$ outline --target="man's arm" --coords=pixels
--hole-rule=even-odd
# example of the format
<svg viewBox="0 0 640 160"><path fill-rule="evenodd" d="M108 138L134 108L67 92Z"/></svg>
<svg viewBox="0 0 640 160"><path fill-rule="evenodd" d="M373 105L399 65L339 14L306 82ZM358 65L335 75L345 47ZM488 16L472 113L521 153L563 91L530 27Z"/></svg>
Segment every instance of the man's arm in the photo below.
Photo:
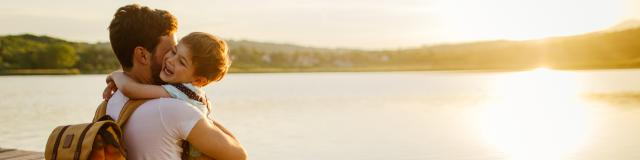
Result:
<svg viewBox="0 0 640 160"><path fill-rule="evenodd" d="M243 147L237 139L225 128L217 122L213 122L205 118L201 118L195 125L191 130L187 138L188 142L195 147L200 151L213 158L219 160L246 160L247 156L246 152Z"/></svg>
<svg viewBox="0 0 640 160"><path fill-rule="evenodd" d="M219 123L216 121L211 121L213 124L225 133L235 139L237 139L229 130L224 127Z"/></svg>

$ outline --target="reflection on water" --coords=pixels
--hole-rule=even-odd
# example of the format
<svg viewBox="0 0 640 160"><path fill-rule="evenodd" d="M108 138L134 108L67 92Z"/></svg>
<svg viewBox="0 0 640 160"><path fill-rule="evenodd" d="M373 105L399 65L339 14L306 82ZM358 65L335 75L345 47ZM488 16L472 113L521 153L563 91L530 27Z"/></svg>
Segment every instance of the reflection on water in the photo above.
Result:
<svg viewBox="0 0 640 160"><path fill-rule="evenodd" d="M640 104L640 92L617 92L613 93L595 93L586 95L585 97L591 100L594 100L606 103L611 104L615 107L619 108L628 109L634 109L640 107L640 106L637 105Z"/></svg>
<svg viewBox="0 0 640 160"><path fill-rule="evenodd" d="M222 81L205 89L214 104L214 116L237 135L247 149L251 158L259 160L292 159L316 160L331 159L366 160L376 159L421 160L466 160L539 159L600 160L604 159L627 160L640 160L640 89L640 70L564 71L539 69L534 71L485 73L479 72L403 72L381 73L298 73L276 74L231 74ZM0 76L0 147L7 147L43 151L47 136L56 125L88 122L100 101L101 90L104 86L104 75L80 75L76 76Z"/></svg>
<svg viewBox="0 0 640 160"><path fill-rule="evenodd" d="M572 153L579 150L587 140L593 130L593 118L587 105L581 97L581 85L573 73L556 71L540 68L535 70L497 76L491 85L492 97L486 102L484 111L479 112L478 129L488 142L507 154L510 159L530 159L534 160L541 159L549 160L556 159L569 159Z"/></svg>

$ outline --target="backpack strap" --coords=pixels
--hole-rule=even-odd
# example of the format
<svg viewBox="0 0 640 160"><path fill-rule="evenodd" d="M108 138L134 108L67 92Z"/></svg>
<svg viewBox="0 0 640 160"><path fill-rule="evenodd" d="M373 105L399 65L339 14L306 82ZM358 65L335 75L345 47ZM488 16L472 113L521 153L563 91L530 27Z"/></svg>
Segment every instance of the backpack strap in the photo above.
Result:
<svg viewBox="0 0 640 160"><path fill-rule="evenodd" d="M119 115L119 117L116 121L116 123L124 132L124 125L126 124L130 117L140 105L144 104L148 99L143 99L141 100L130 100L126 102L121 111ZM101 105L96 113L96 116L98 116L100 112L103 112L103 116L99 119L102 119L102 117L107 118L111 118L110 116L106 115L106 103L103 102L104 106L104 108L102 104ZM122 136L122 138L120 141L121 146L122 146L123 150L121 150L124 154L122 155L128 155L125 153L128 153L126 146L125 141L125 136ZM109 116L107 117L103 117L105 116Z"/></svg>
<svg viewBox="0 0 640 160"><path fill-rule="evenodd" d="M130 100L126 102L119 115L119 117L116 121L116 122L120 127L124 129L124 125L126 124L130 117L140 105L144 104L149 99L142 99L140 100Z"/></svg>
<svg viewBox="0 0 640 160"><path fill-rule="evenodd" d="M94 117L92 122L96 122L100 120L102 117L106 115L107 103L109 102L106 100L104 100L98 107L95 112Z"/></svg>

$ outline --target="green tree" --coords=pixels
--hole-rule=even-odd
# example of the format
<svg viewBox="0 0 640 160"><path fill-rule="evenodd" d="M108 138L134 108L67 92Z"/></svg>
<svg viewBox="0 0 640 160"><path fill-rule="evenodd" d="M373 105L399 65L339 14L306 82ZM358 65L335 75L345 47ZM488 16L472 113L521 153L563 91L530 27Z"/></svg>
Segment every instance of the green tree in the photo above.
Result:
<svg viewBox="0 0 640 160"><path fill-rule="evenodd" d="M78 59L75 49L71 46L66 44L51 44L53 45L48 45L45 49L40 51L41 52L36 52L32 58L38 68L69 68L75 65Z"/></svg>
<svg viewBox="0 0 640 160"><path fill-rule="evenodd" d="M84 73L107 73L114 70L118 69L120 66L115 56L108 43L99 43L97 44L89 44L85 45L78 50L79 60L75 67L79 69Z"/></svg>

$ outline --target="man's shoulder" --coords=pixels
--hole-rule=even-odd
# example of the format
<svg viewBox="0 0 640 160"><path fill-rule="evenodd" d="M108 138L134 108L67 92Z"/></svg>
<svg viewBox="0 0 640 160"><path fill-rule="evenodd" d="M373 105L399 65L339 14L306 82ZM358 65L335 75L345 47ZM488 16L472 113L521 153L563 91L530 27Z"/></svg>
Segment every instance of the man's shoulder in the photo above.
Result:
<svg viewBox="0 0 640 160"><path fill-rule="evenodd" d="M169 115L172 112L191 112L193 111L198 112L198 110L191 104L185 101L173 98L156 98L158 99L153 99L149 100L140 106L142 108L151 108L160 110L169 111Z"/></svg>
<svg viewBox="0 0 640 160"><path fill-rule="evenodd" d="M173 98L156 98L158 99L153 99L149 100L142 105L151 105L168 106L190 106L192 105L187 102Z"/></svg>

